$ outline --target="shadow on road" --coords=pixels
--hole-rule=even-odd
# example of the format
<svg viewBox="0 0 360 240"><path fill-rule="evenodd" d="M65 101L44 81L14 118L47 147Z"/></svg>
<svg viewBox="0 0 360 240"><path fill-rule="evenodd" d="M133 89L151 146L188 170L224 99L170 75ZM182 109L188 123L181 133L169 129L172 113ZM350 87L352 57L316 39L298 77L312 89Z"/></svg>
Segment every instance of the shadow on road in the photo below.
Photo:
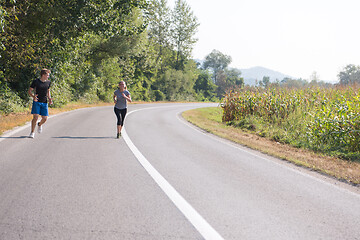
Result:
<svg viewBox="0 0 360 240"><path fill-rule="evenodd" d="M19 136L15 137L0 137L0 139L17 139L28 138L28 136Z"/></svg>
<svg viewBox="0 0 360 240"><path fill-rule="evenodd" d="M113 139L116 137L97 137L85 136L87 137L83 136L59 136L57 137L53 137L51 138L62 139L81 139L79 140L84 139Z"/></svg>

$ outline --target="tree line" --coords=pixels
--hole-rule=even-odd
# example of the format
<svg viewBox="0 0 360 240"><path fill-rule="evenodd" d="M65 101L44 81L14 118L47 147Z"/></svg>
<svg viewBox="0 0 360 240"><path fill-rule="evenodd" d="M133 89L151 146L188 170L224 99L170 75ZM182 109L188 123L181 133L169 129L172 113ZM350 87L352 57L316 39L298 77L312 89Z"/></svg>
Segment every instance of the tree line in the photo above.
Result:
<svg viewBox="0 0 360 240"><path fill-rule="evenodd" d="M166 0L86 0L44 0L32 1L0 0L0 112L5 113L20 111L27 107L31 100L27 95L27 90L32 80L38 77L41 68L51 69L52 93L55 108L73 101L83 100L87 102L110 101L120 79L126 81L134 100L147 101L176 101L181 100L214 101L221 97L225 87L219 86L227 79L224 70L218 80L214 81L213 72L201 67L191 56L193 47L197 40L195 36L199 24L189 5L183 0L177 0L173 9L169 8ZM228 72L236 78L240 73Z"/></svg>
<svg viewBox="0 0 360 240"><path fill-rule="evenodd" d="M80 100L88 102L110 101L120 79L126 81L134 100L147 101L216 101L223 97L228 89L242 87L244 83L240 70L228 68L232 58L215 49L208 54L202 64L192 59L193 47L197 40L195 35L200 24L185 0L176 0L174 7L169 8L166 0L27 0L20 1L11 0L0 0L0 113L22 111L28 107L31 100L27 95L27 90L32 80L38 77L41 68L51 69L52 93L55 108L71 102ZM341 84L349 84L359 80L360 66L350 65L339 75Z"/></svg>
<svg viewBox="0 0 360 240"><path fill-rule="evenodd" d="M316 72L313 72L309 80L303 79L302 78L298 79L294 79L287 77L281 80L277 80L274 82L270 82L270 77L264 76L262 80L259 81L255 84L259 87L268 88L274 87L297 88L315 87L326 88L331 88L338 85L340 86L351 87L360 84L360 66L359 66L353 64L349 64L342 69L338 74L338 78L339 82L334 84L330 83L320 80Z"/></svg>

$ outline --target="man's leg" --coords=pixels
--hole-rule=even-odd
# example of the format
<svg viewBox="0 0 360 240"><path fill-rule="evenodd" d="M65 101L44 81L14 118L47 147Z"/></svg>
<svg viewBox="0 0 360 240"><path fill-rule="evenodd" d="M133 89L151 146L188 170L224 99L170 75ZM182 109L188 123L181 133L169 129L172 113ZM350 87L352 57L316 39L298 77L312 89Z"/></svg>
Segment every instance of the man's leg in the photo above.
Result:
<svg viewBox="0 0 360 240"><path fill-rule="evenodd" d="M39 117L39 115L37 114L33 114L33 118L31 122L31 132L32 134L35 130L36 124Z"/></svg>
<svg viewBox="0 0 360 240"><path fill-rule="evenodd" d="M41 116L41 120L38 125L39 126L43 125L47 120L48 117L46 116Z"/></svg>

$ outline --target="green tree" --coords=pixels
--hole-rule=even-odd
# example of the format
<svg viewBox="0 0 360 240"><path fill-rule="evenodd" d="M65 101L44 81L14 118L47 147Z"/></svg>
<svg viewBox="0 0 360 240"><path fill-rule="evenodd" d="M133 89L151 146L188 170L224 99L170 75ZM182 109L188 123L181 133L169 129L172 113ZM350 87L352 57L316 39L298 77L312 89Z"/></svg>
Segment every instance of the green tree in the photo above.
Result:
<svg viewBox="0 0 360 240"><path fill-rule="evenodd" d="M226 79L226 81L230 83L232 86L236 87L240 87L244 85L244 80L241 76L241 74L242 74L240 70L233 68L229 69L225 69Z"/></svg>
<svg viewBox="0 0 360 240"><path fill-rule="evenodd" d="M200 69L200 73L197 78L195 82L194 88L197 94L204 98L199 100L210 100L214 98L216 94L215 94L217 86L212 82L211 75L208 71Z"/></svg>
<svg viewBox="0 0 360 240"><path fill-rule="evenodd" d="M166 95L166 100L174 101L179 100L195 100L195 94L194 85L197 77L196 72L196 63L193 61L188 61L185 65L183 70L170 69L166 70L163 74L160 74L157 80L154 85L155 89L153 90L159 90Z"/></svg>
<svg viewBox="0 0 360 240"><path fill-rule="evenodd" d="M227 68L223 70L219 70L217 74L217 81L216 85L217 85L216 91L217 95L218 98L222 98L228 90L236 88L240 88L244 85L244 81L242 77L241 76L241 71L237 69L227 69Z"/></svg>
<svg viewBox="0 0 360 240"><path fill-rule="evenodd" d="M264 86L266 89L270 84L270 77L266 76L263 76L263 78L259 83L260 86Z"/></svg>
<svg viewBox="0 0 360 240"><path fill-rule="evenodd" d="M338 75L338 77L340 81L340 84L345 85L353 84L356 83L360 83L360 66L357 66L353 64L348 64Z"/></svg>
<svg viewBox="0 0 360 240"><path fill-rule="evenodd" d="M187 3L183 0L176 0L174 9L172 13L172 26L171 35L173 43L175 47L176 54L175 61L175 69L180 70L184 69L185 64L186 60L190 58L193 47L197 40L194 36L196 32L199 25L197 19L194 15Z"/></svg>
<svg viewBox="0 0 360 240"><path fill-rule="evenodd" d="M208 69L210 68L213 72L213 79L215 84L217 84L218 79L217 78L219 74L219 71L224 71L228 66L231 62L232 60L230 56L224 54L219 51L214 49L210 54L205 57L205 60L203 64L204 69Z"/></svg>
<svg viewBox="0 0 360 240"><path fill-rule="evenodd" d="M158 52L156 61L162 63L163 54L164 49L171 49L171 40L170 36L171 32L171 13L170 9L167 5L167 0L152 0L151 3L150 12L148 17L149 21L148 33L149 37L155 44L156 51Z"/></svg>

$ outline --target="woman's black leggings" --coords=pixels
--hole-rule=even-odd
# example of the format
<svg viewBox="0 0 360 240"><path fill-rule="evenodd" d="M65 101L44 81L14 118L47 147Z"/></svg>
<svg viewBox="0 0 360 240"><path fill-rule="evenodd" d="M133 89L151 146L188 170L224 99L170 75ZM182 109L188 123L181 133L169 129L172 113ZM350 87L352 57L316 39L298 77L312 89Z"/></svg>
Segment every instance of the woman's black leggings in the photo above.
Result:
<svg viewBox="0 0 360 240"><path fill-rule="evenodd" d="M119 125L123 126L125 117L127 112L127 108L123 109L119 109L115 107L114 106L114 111L116 115L117 119L117 125Z"/></svg>

